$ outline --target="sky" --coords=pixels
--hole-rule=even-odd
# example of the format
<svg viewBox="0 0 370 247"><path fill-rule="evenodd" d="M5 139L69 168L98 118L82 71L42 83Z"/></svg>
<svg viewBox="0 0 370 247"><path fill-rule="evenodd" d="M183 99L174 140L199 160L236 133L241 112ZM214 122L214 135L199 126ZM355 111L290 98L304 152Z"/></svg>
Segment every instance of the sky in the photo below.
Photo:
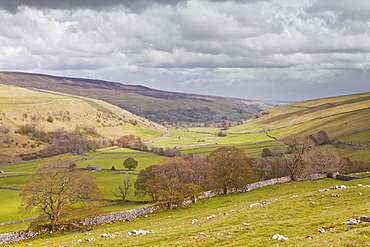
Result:
<svg viewBox="0 0 370 247"><path fill-rule="evenodd" d="M161 90L224 96L257 100L279 100L296 101L370 91L370 0L158 0L0 0L0 71L15 71L104 80L145 86Z"/></svg>

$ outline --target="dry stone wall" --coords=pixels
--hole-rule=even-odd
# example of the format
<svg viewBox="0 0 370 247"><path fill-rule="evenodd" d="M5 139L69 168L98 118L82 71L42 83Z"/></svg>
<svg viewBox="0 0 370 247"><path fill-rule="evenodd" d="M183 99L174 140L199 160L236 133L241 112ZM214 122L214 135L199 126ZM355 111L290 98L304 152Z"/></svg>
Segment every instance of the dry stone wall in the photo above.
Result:
<svg viewBox="0 0 370 247"><path fill-rule="evenodd" d="M141 216L149 214L157 211L161 209L160 208L159 206L154 205L154 206L143 207L121 212L111 213L103 215L92 217L85 220L84 224L86 225L90 225L108 223L123 220L141 217Z"/></svg>
<svg viewBox="0 0 370 247"><path fill-rule="evenodd" d="M22 230L24 231L13 232L2 234L0 234L0 244L7 244L25 240L36 237L37 236L46 233L44 232L35 232L31 230Z"/></svg>
<svg viewBox="0 0 370 247"><path fill-rule="evenodd" d="M164 209L159 205L153 205L155 206L150 206L138 208L126 211L119 212L107 214L89 218L85 220L84 224L89 225L100 224L136 218L152 213ZM278 178L252 183L239 188L234 188L230 190L230 193L240 193L276 184L289 182L292 179L289 177L281 177L283 178ZM12 243L32 238L43 233L35 232L28 230L24 231L14 232L4 234L0 234L0 244ZM203 195L199 196L198 199L204 199L209 198L223 194L223 190L217 190L213 191L208 191L203 193ZM312 174L301 180L309 180L320 179L326 177L326 174ZM192 201L188 201L184 204L190 204Z"/></svg>

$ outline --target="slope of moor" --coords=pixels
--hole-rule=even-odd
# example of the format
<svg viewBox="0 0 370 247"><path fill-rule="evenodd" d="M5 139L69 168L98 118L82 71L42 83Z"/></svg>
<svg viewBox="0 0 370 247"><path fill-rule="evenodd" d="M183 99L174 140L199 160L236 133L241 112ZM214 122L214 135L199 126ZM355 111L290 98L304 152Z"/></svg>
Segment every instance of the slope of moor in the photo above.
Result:
<svg viewBox="0 0 370 247"><path fill-rule="evenodd" d="M59 77L46 75L32 74L13 72L0 72L0 83L10 85L47 90L76 95L102 100L109 103L120 107L129 111L158 123L165 122L201 122L214 121L219 122L223 119L235 120L246 119L262 110L272 107L270 103L266 103L240 99L192 94L168 92L149 88L137 85L127 85L99 80Z"/></svg>
<svg viewBox="0 0 370 247"><path fill-rule="evenodd" d="M281 139L292 134L299 134L306 135L315 134L320 131L326 131L333 142L332 144L343 157L349 158L353 161L361 161L369 164L370 154L370 93L358 94L338 97L318 99L296 103L277 106L269 109L244 122L244 124L232 127L228 131L227 136L223 137L218 136L217 133L222 130L215 128L192 128L180 130L171 130L171 135L158 139L155 145L159 146L168 147L178 146L183 154L189 154L205 156L222 145L231 146L236 146L244 150L249 157L255 157L260 156L263 148L274 148L277 143L275 139Z"/></svg>
<svg viewBox="0 0 370 247"><path fill-rule="evenodd" d="M59 128L63 128L69 131L73 130L78 126L82 127L95 128L101 136L109 138L118 138L124 135L133 134L147 140L160 136L165 130L163 127L119 108L104 102L97 100L38 90L33 90L0 84L1 97L0 102L0 149L2 156L12 156L24 153L35 152L45 147L43 144L35 148L35 141L28 138L27 136L16 134L20 126L27 124L35 125L39 130L48 131L54 131Z"/></svg>

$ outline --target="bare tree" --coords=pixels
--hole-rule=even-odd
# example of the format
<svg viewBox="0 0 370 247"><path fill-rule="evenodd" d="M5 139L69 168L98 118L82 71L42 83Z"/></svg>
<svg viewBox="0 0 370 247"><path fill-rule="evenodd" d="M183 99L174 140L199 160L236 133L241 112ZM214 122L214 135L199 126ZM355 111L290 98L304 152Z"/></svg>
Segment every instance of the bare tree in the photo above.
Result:
<svg viewBox="0 0 370 247"><path fill-rule="evenodd" d="M118 185L119 192L117 193L113 191L111 192L117 197L123 198L122 199L123 202L124 200L125 202L126 198L130 192L130 188L131 188L133 184L131 180L127 178L122 181L122 182L123 183Z"/></svg>
<svg viewBox="0 0 370 247"><path fill-rule="evenodd" d="M337 172L341 172L345 171L345 164L342 159L337 152L333 150L330 146L316 146L307 152L303 155L303 159L306 164L305 172L306 174L315 173L321 173L321 174Z"/></svg>
<svg viewBox="0 0 370 247"><path fill-rule="evenodd" d="M321 132L320 130L317 134L318 143L319 145L323 145L330 144L331 141L326 131L321 130Z"/></svg>
<svg viewBox="0 0 370 247"><path fill-rule="evenodd" d="M255 175L251 167L250 167L248 158L245 156L244 151L235 147L221 147L211 152L210 158L214 172L215 180L219 187L223 189L225 194L228 194L230 188L243 186L254 181L255 179Z"/></svg>
<svg viewBox="0 0 370 247"><path fill-rule="evenodd" d="M288 169L290 173L291 179L295 181L299 176L303 175L305 163L303 159L304 154L315 146L314 142L307 136L295 135L291 135L282 140L287 147L287 151L280 153L284 159L285 165Z"/></svg>
<svg viewBox="0 0 370 247"><path fill-rule="evenodd" d="M65 226L82 227L78 224L86 217L96 214L100 212L92 208L95 199L103 197L94 180L94 177L77 168L72 160L60 158L48 161L45 165L39 168L36 173L32 174L27 178L27 182L22 188L21 196L23 204L20 211L29 212L34 208L42 214L33 225L38 226L47 224L53 232L57 231L60 226Z"/></svg>

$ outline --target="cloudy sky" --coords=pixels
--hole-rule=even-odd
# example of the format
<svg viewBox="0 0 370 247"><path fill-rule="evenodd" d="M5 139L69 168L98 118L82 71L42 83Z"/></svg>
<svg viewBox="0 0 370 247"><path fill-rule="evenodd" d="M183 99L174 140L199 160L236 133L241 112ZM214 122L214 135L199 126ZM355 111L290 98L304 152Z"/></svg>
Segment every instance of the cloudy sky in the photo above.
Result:
<svg viewBox="0 0 370 247"><path fill-rule="evenodd" d="M162 90L229 96L248 99L300 100L370 91L370 0L173 0L0 0L0 71L18 71L66 76L94 78L131 84L138 84Z"/></svg>

